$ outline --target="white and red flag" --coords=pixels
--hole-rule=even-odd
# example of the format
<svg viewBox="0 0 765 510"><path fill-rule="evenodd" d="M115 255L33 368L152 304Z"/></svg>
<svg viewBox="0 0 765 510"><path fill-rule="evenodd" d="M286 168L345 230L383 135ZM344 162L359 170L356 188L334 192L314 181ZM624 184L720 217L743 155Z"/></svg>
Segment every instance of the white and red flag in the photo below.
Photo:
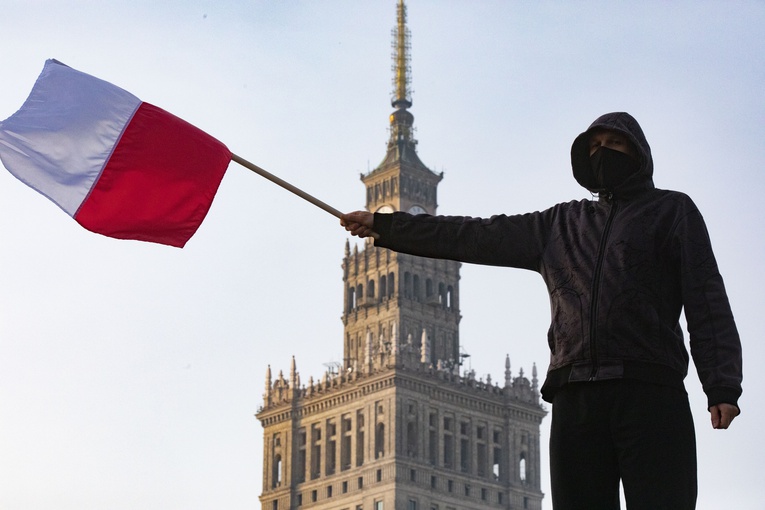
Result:
<svg viewBox="0 0 765 510"><path fill-rule="evenodd" d="M30 95L19 111L0 123L0 158L5 167L19 179L51 200L83 226L91 231L115 238L147 241L183 247L198 228L208 211L232 156L224 144L190 124L114 85L52 60L48 60Z"/></svg>

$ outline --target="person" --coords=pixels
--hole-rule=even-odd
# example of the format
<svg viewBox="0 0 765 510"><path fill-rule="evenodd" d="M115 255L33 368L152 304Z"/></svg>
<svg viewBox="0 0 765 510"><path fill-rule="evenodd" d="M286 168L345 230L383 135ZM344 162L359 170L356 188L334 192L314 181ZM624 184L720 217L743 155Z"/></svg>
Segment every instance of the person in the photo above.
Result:
<svg viewBox="0 0 765 510"><path fill-rule="evenodd" d="M655 188L653 181L653 163L650 147L637 121L624 111L602 115L575 139L570 152L574 177L594 198L558 204L544 211L518 215L498 215L486 218L354 212L341 215L341 226L358 237L374 236L374 245L420 256L532 270L541 273L550 295L551 323L547 336L551 357L541 397L552 404L550 459L552 502L556 510L619 509L619 480L629 509L695 509L697 490L695 431L684 381L690 363L678 318L684 309L690 338L690 350L707 399L713 428L726 429L740 412L737 401L742 391L742 359L740 339L702 215L687 194Z"/></svg>

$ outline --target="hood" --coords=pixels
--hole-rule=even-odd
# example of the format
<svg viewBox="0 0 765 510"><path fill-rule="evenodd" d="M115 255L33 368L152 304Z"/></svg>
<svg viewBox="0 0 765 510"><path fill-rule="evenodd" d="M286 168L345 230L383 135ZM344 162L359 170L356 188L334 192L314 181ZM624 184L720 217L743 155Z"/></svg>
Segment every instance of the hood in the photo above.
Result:
<svg viewBox="0 0 765 510"><path fill-rule="evenodd" d="M571 159L573 174L579 184L593 193L600 193L604 191L596 183L590 166L589 143L589 137L594 130L605 129L617 131L625 135L634 145L639 155L640 161L640 167L639 171L613 190L607 190L617 196L622 196L653 188L653 164L650 147L641 128L638 123L630 114L623 112L615 112L602 115L592 123L586 131L577 136L572 145L571 152Z"/></svg>

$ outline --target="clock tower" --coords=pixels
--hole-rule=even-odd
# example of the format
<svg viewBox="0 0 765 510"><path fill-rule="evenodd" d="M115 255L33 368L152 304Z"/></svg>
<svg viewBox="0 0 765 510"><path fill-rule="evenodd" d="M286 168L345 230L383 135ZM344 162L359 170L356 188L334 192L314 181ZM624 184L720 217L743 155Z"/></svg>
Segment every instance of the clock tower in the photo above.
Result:
<svg viewBox="0 0 765 510"><path fill-rule="evenodd" d="M376 248L369 238L361 251L355 246L352 254L348 243L343 263L345 290L343 321L345 330L344 363L346 370L370 370L377 355L404 345L421 353L421 361L436 366L456 368L460 362L458 327L460 319L458 289L460 264L453 261L427 259ZM406 25L406 6L399 1L394 38L392 112L389 118L390 135L385 156L376 168L360 177L366 188L366 209L372 212L391 213L396 211L435 214L437 207L437 185L444 176L431 171L418 157L413 125L414 117L409 109L412 105L410 89L410 32Z"/></svg>
<svg viewBox="0 0 765 510"><path fill-rule="evenodd" d="M417 155L413 124L414 118L408 109L412 106L410 87L411 80L410 55L410 32L406 25L406 8L401 2L398 7L397 24L393 31L394 49L392 106L396 109L390 114L390 136L385 157L378 167L360 178L366 187L366 208L372 212L383 212L404 211L416 214L422 213L435 214L437 206L437 186L444 174L436 174L425 166Z"/></svg>
<svg viewBox="0 0 765 510"><path fill-rule="evenodd" d="M346 243L342 266L343 362L329 364L324 377L301 379L294 356L287 373L267 370L263 403L256 415L263 427L263 490L260 499L263 510L430 510L541 509L540 424L546 412L540 402L536 366L532 368L530 381L521 367L517 376L512 373L509 356L504 357L504 378L476 377L476 371L460 369L465 355L460 348L460 262L417 257L376 247L370 238ZM404 0L397 0L397 23L394 32L394 88L389 140L383 162L360 178L365 185L367 210L375 212L436 213L438 184L443 177L423 165L416 152L410 94L409 41Z"/></svg>

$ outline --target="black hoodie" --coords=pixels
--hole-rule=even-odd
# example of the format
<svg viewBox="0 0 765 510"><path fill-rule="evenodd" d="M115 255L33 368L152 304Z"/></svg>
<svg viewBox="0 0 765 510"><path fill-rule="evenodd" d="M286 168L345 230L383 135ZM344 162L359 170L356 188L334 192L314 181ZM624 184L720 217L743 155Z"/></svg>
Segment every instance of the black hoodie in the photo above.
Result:
<svg viewBox="0 0 765 510"><path fill-rule="evenodd" d="M552 356L541 396L550 403L558 389L567 383L625 378L682 388L689 361L678 317L685 310L693 358L710 406L720 403L736 404L741 393L742 365L740 340L702 216L690 198L682 193L656 189L652 182L653 166L650 148L637 121L627 113L609 113L598 118L572 145L571 155L574 178L587 189L601 192L598 201L580 200L556 205L544 211L518 215L498 215L487 219L464 217L397 214L375 214L374 230L381 236L374 245L416 255L473 263L524 268L541 273L550 296L552 318L547 337ZM613 190L598 190L589 163L589 135L596 129L614 129L626 135L639 152L640 170Z"/></svg>

